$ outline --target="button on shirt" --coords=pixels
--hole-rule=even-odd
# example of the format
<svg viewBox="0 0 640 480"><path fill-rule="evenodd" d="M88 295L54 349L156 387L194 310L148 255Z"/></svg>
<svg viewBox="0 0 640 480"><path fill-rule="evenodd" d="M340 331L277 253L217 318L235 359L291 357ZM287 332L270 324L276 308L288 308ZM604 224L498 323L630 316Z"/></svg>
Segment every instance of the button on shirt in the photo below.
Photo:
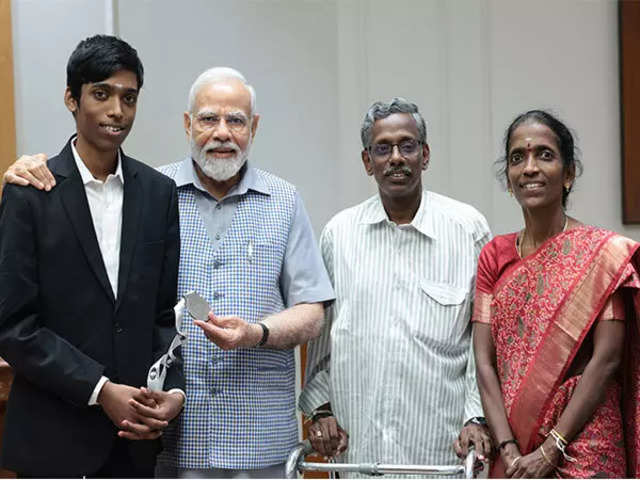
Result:
<svg viewBox="0 0 640 480"><path fill-rule="evenodd" d="M317 246L311 225L301 197L295 192L295 208L281 278L283 296L287 307L306 302L315 302L333 299L333 292L326 276L325 269L320 256L316 254ZM241 171L241 179L220 201L213 198L201 183L196 173L191 158L180 163L174 178L179 190L191 184L196 188L194 193L195 201L201 219L205 226L214 251L222 244L233 220L239 202L251 189L268 195L269 189L257 170L246 164ZM254 246L247 245L247 255L252 256ZM192 221L185 216L181 211L181 222ZM214 269L220 268L220 263L214 261ZM168 166L161 169L166 175Z"/></svg>
<svg viewBox="0 0 640 480"><path fill-rule="evenodd" d="M244 175L241 181L230 189L224 197L218 200L211 196L206 189L201 183L195 172L192 168L188 174L188 178L197 190L195 201L210 238L216 250L224 239L224 236L233 218L240 196L247 191L252 180ZM179 177L175 181L182 183ZM253 177L252 172L249 172L249 177Z"/></svg>
<svg viewBox="0 0 640 480"><path fill-rule="evenodd" d="M327 310L322 336L310 343L307 368L308 379L299 401L300 407L308 413L329 401L340 424L350 435L345 461L352 463L371 462L414 464L454 464L458 461L451 447L465 420L482 414L470 341L470 317L478 255L490 236L488 225L482 215L470 206L431 192L424 192L419 208L411 224L397 225L389 219L378 196L338 214L328 223L321 236L321 251L336 294L336 301Z"/></svg>

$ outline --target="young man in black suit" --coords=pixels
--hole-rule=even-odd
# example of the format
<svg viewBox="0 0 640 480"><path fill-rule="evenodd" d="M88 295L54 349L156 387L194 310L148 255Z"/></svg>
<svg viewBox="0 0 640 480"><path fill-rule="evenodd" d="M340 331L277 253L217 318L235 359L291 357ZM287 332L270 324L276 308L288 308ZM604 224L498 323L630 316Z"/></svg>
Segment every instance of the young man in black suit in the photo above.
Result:
<svg viewBox="0 0 640 480"><path fill-rule="evenodd" d="M149 367L167 348L175 333L173 306L176 299L179 238L176 186L172 180L122 153L120 147L133 125L139 92L143 82L143 68L135 50L125 42L114 37L100 35L83 40L73 52L67 66L67 86L63 100L76 121L76 132L59 154L47 163L59 186L48 192L6 185L0 205L0 355L12 365L15 376L8 404L2 447L2 465L24 476L94 476L123 477L152 476L161 431L180 411L184 401L184 380L180 363L170 368L164 385L168 392L153 392L144 388Z"/></svg>

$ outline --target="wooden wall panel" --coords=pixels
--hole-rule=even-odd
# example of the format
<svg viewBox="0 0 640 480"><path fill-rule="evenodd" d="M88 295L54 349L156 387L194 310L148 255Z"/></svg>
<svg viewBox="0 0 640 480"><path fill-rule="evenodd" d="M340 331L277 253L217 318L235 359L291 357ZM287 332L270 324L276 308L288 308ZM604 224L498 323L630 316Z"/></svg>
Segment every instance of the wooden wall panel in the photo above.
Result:
<svg viewBox="0 0 640 480"><path fill-rule="evenodd" d="M640 0L619 0L620 45L621 91L622 147L622 178L623 214L623 224L635 224L640 223Z"/></svg>
<svg viewBox="0 0 640 480"><path fill-rule="evenodd" d="M6 362L0 358L0 432L3 432L5 414L6 414L8 399L13 379L13 375L11 367ZM0 467L0 478L15 478L15 473L8 470L2 469ZM0 435L0 446L2 443L2 439Z"/></svg>
<svg viewBox="0 0 640 480"><path fill-rule="evenodd" d="M16 141L14 101L13 60L11 10L11 0L0 0L0 127L0 174L16 159ZM13 376L9 365L0 358L0 432L2 431L7 402ZM13 473L6 470L0 469L0 478L16 477ZM2 440L0 436L0 446Z"/></svg>
<svg viewBox="0 0 640 480"><path fill-rule="evenodd" d="M307 344L303 344L301 347L301 369L302 373L301 378L302 382L302 386L304 386L307 355ZM312 478L329 478L329 475L327 473L319 472L304 472L303 478L307 479ZM317 455L312 455L314 456L309 456L305 459L310 462L325 462L324 458ZM304 414L303 417L303 439L308 439L308 428L309 424L304 421Z"/></svg>
<svg viewBox="0 0 640 480"><path fill-rule="evenodd" d="M9 165L16 159L16 137L14 107L14 86L11 11L11 0L0 0L0 103L1 107L0 124L0 172L4 172Z"/></svg>

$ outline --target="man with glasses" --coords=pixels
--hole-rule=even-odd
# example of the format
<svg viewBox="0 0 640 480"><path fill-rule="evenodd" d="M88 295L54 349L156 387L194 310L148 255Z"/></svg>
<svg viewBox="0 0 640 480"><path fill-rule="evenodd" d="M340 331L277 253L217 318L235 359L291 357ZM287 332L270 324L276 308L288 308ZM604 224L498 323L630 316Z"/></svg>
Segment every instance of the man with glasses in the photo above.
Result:
<svg viewBox="0 0 640 480"><path fill-rule="evenodd" d="M184 114L184 125L191 152L183 161L160 168L161 172L173 179L177 186L181 246L178 274L178 296L194 290L204 297L213 308L209 318L183 322L183 327L189 338L182 348L186 381L187 399L180 421L168 428L163 436L165 448L159 457L159 475L171 477L256 478L283 478L287 456L299 439L295 410L295 372L294 347L318 335L323 321L323 302L333 300L333 291L322 262L309 219L297 189L288 182L248 164L249 153L260 119L255 110L255 91L242 74L231 68L217 67L204 72L194 81L189 94L188 109ZM33 182L37 188L54 188L40 159L22 158L3 177L9 182Z"/></svg>
<svg viewBox="0 0 640 480"><path fill-rule="evenodd" d="M295 364L293 347L318 335L323 320L323 302L334 298L302 200L295 187L282 179L248 164L249 151L261 117L255 111L255 90L240 73L230 68L212 68L202 73L192 85L184 125L191 148L191 155L181 162L163 167L161 171L175 180L178 188L182 253L179 267L178 294L196 289L208 300L213 310L208 319L199 319L188 325L189 340L183 350L188 399L179 430L165 433L166 451L161 454L158 462L176 467L180 477L265 478L282 478L287 455L297 441L297 422L295 414ZM195 334L199 327L206 336Z"/></svg>
<svg viewBox="0 0 640 480"><path fill-rule="evenodd" d="M480 455L488 455L491 445L477 389L471 342L470 316L478 254L491 235L485 218L472 207L422 188L421 176L429 161L426 125L416 106L399 97L388 103L375 102L365 116L361 131L363 163L366 173L376 179L379 194L354 207L340 212L327 224L320 238L321 251L336 294L336 300L325 312L325 324L321 336L309 344L306 384L298 405L313 420L309 430L312 443L320 453L330 456L343 452L349 463L373 462L411 464L452 464L457 462L452 443L459 456L464 456L472 443Z"/></svg>

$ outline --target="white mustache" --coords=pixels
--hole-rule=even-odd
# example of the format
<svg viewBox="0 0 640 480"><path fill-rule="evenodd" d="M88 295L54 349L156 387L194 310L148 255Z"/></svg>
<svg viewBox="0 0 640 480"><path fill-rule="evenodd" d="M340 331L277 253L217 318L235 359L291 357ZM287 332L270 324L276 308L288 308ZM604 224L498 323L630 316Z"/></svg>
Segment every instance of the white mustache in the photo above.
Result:
<svg viewBox="0 0 640 480"><path fill-rule="evenodd" d="M202 147L201 151L207 152L210 150L218 149L220 148L232 150L237 154L241 151L238 145L231 141L223 142L212 140L206 144Z"/></svg>
<svg viewBox="0 0 640 480"><path fill-rule="evenodd" d="M200 148L191 136L190 143L192 158L198 165L205 175L217 181L225 181L234 176L242 167L246 162L248 158L251 142L248 143L244 151L233 141L220 142L212 139ZM234 153L226 158L219 158L213 154L213 149L224 149Z"/></svg>

